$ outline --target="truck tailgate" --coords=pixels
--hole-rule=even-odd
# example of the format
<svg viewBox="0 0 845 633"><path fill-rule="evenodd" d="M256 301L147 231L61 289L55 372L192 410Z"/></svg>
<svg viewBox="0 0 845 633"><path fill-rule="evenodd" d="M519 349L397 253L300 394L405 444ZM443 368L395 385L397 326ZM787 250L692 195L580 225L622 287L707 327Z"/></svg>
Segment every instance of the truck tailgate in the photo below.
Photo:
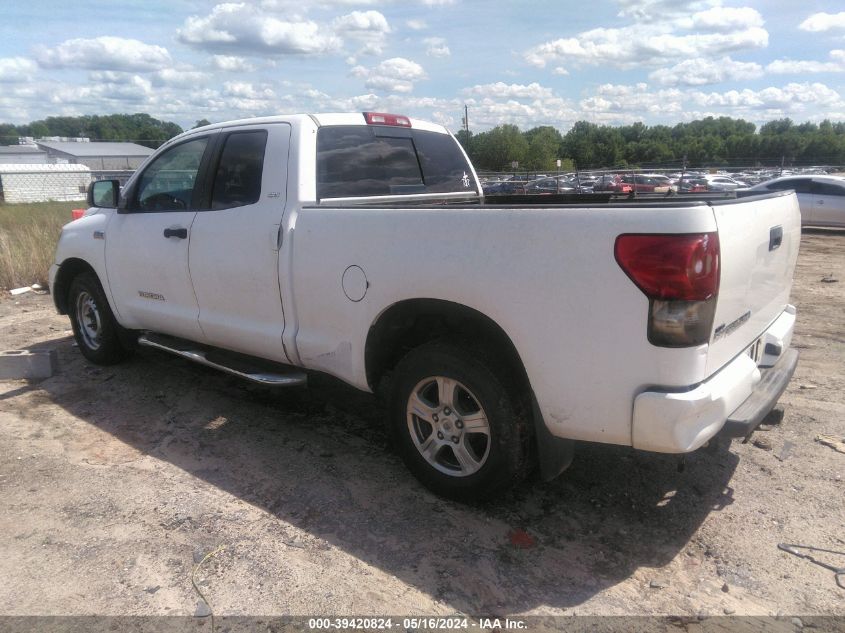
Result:
<svg viewBox="0 0 845 633"><path fill-rule="evenodd" d="M739 203L711 203L718 228L720 248L720 283L711 341L708 352L706 374L710 376L739 354L746 350L783 311L787 305L801 237L800 212L795 193L787 193L744 199Z"/></svg>

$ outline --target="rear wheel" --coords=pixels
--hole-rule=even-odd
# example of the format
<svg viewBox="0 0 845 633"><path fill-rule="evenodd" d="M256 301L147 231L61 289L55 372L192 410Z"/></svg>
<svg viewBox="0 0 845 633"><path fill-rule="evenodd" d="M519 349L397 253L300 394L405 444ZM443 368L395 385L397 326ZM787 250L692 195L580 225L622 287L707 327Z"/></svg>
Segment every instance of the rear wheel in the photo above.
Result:
<svg viewBox="0 0 845 633"><path fill-rule="evenodd" d="M115 320L98 279L93 273L86 272L80 274L73 279L69 288L68 301L69 314L75 339L80 350L84 357L95 364L108 365L118 363L132 353L122 339L125 332Z"/></svg>
<svg viewBox="0 0 845 633"><path fill-rule="evenodd" d="M479 500L487 498L520 480L526 473L529 461L530 425L513 384L509 384L507 374L477 351L436 342L424 345L410 352L395 368L389 409L390 423L396 444L406 465L422 483L437 494L460 500Z"/></svg>

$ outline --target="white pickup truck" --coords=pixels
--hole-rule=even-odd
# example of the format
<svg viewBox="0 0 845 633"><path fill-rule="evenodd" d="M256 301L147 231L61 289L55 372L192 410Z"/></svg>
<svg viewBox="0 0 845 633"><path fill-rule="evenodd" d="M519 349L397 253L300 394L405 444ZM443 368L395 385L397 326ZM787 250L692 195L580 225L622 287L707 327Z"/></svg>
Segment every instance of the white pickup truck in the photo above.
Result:
<svg viewBox="0 0 845 633"><path fill-rule="evenodd" d="M80 352L93 363L117 363L139 345L161 349L269 385L303 385L307 370L329 373L356 387L386 396L389 432L408 467L424 484L440 494L467 500L488 496L519 479L537 462L545 478L557 476L571 461L573 440L621 444L648 451L683 453L698 449L724 428L731 434L749 434L775 403L793 374L798 354L790 348L796 310L788 302L800 239L800 215L795 195L787 191L730 201L674 197L620 201L599 197L564 203L543 195L514 205L484 198L475 173L460 145L444 127L402 116L376 113L279 116L217 124L185 132L159 148L121 190L115 180L91 183L88 212L63 228L49 280L58 312L69 315Z"/></svg>

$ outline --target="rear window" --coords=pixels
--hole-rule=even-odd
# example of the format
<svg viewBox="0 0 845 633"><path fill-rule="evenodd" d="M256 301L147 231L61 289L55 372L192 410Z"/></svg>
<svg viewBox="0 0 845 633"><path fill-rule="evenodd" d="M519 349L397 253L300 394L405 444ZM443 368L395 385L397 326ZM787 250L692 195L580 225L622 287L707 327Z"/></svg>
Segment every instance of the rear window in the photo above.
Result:
<svg viewBox="0 0 845 633"><path fill-rule="evenodd" d="M428 193L472 192L474 186L470 168L456 143L449 134L382 126L325 126L317 132L317 195L319 199Z"/></svg>

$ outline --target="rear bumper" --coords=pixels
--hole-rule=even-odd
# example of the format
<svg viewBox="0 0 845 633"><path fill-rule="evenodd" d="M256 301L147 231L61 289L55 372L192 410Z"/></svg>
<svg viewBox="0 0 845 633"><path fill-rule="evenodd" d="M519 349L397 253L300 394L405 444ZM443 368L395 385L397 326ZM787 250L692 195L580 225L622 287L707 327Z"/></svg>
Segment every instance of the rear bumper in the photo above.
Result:
<svg viewBox="0 0 845 633"><path fill-rule="evenodd" d="M632 425L632 445L638 449L668 453L684 453L696 450L727 425L729 435L747 435L773 407L786 387L795 369L799 353L789 348L795 321L795 307L789 306L762 335L766 351L759 368L747 353L740 354L708 380L685 392L651 390L641 393L635 398Z"/></svg>
<svg viewBox="0 0 845 633"><path fill-rule="evenodd" d="M774 366L761 371L762 377L752 393L730 416L724 426L722 433L729 437L744 437L750 434L773 408L790 381L797 365L799 356L797 350L788 350Z"/></svg>

